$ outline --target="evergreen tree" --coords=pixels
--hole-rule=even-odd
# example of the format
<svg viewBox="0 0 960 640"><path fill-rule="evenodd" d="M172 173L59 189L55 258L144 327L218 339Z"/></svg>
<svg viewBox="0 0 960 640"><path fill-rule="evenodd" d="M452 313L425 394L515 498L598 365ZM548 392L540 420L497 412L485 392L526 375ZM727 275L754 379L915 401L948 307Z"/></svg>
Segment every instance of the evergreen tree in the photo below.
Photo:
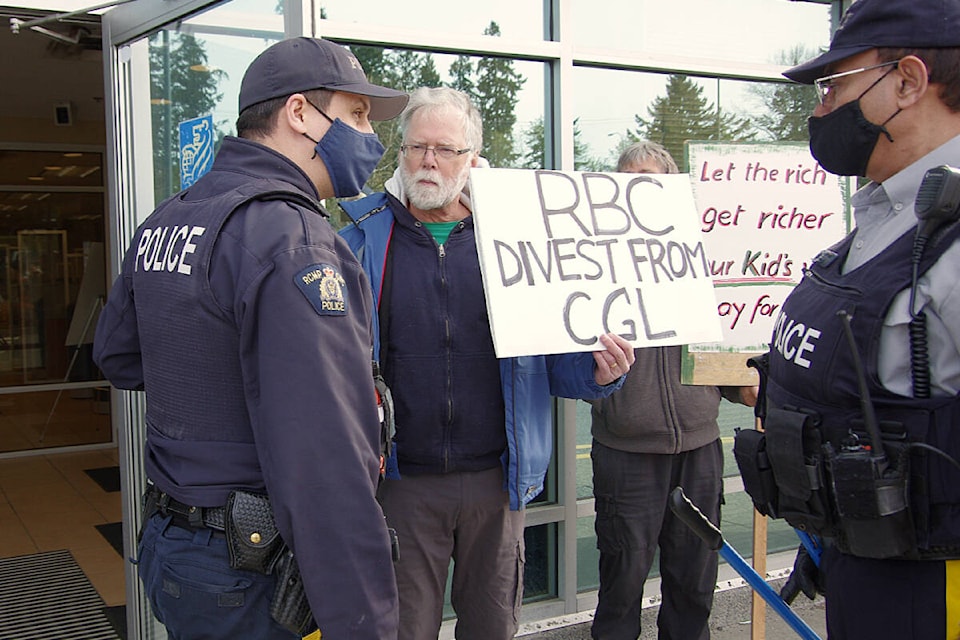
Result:
<svg viewBox="0 0 960 640"><path fill-rule="evenodd" d="M421 86L440 86L440 79L433 60L432 54L426 53L421 54L413 51L384 52L384 58L387 63L381 67L384 84L393 88L409 92Z"/></svg>
<svg viewBox="0 0 960 640"><path fill-rule="evenodd" d="M441 86L442 82L432 54L409 51L391 51L381 47L365 46L353 46L351 50L363 67L370 82L409 92L419 87L432 87ZM385 182L394 172L401 142L398 120L393 119L388 121L374 122L372 126L386 149L383 159L367 182L367 187L374 191L382 190Z"/></svg>
<svg viewBox="0 0 960 640"><path fill-rule="evenodd" d="M443 85L432 54L424 54L419 71L419 81L418 85L422 87L439 87Z"/></svg>
<svg viewBox="0 0 960 640"><path fill-rule="evenodd" d="M513 130L516 120L515 108L518 101L518 93L527 80L513 68L514 64L511 59L500 57L484 56L477 62L476 103L483 116L485 146L483 153L493 167L514 167L520 155L515 149ZM491 22L483 35L500 36L500 29L496 22Z"/></svg>
<svg viewBox="0 0 960 640"><path fill-rule="evenodd" d="M546 138L544 128L544 119L540 116L524 130L522 135L524 152L520 155L520 168L534 169L552 167L554 163L548 163L545 150ZM607 171L607 164L603 160L592 155L589 145L582 141L581 132L577 118L574 122L574 171Z"/></svg>
<svg viewBox="0 0 960 640"><path fill-rule="evenodd" d="M574 120L574 169L577 171L594 171L603 172L613 169L602 159L593 155L592 151L589 145L582 140L582 132L579 125L579 118Z"/></svg>
<svg viewBox="0 0 960 640"><path fill-rule="evenodd" d="M704 140L745 141L755 137L750 120L724 111L710 103L702 94L703 88L684 74L670 74L665 96L657 97L647 109L648 119L635 115L637 130L627 132L627 140L632 141L646 139L661 143L681 165L687 141Z"/></svg>
<svg viewBox="0 0 960 640"><path fill-rule="evenodd" d="M775 141L808 141L807 119L817 105L816 93L810 86L791 83L781 84L757 84L751 86L751 90L766 106L767 112L755 118L755 124L765 138ZM793 66L814 57L815 53L809 51L802 45L797 45L792 49L779 55L778 63Z"/></svg>
<svg viewBox="0 0 960 640"><path fill-rule="evenodd" d="M523 145L525 150L520 157L520 167L528 169L537 169L546 168L553 165L547 162L545 147L545 140L544 121L542 117L539 117L528 126L522 133Z"/></svg>
<svg viewBox="0 0 960 640"><path fill-rule="evenodd" d="M469 56L463 55L459 55L450 67L450 73L452 80L449 84L450 87L460 91L468 95L472 100L476 101L476 87L472 76L474 72L474 66Z"/></svg>
<svg viewBox="0 0 960 640"><path fill-rule="evenodd" d="M149 44L151 95L151 112L153 123L153 146L155 173L154 189L156 203L180 190L179 155L179 122L210 114L222 98L222 94L218 89L219 82L227 76L226 72L208 67L208 56L202 44L192 35L164 30L151 37ZM217 142L222 139L225 122L215 123Z"/></svg>
<svg viewBox="0 0 960 640"><path fill-rule="evenodd" d="M390 55L390 52L382 47L358 45L353 45L349 47L351 51L360 63L369 81L374 84L385 85L387 77L391 74L391 69L393 65Z"/></svg>

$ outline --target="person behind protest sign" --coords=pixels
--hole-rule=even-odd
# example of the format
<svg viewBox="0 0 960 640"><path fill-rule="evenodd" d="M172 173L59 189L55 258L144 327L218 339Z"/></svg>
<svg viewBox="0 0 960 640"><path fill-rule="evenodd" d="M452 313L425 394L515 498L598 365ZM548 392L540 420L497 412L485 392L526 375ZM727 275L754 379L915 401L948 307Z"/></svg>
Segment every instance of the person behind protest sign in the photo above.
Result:
<svg viewBox="0 0 960 640"><path fill-rule="evenodd" d="M594 640L635 640L640 636L643 588L659 545L662 600L658 617L660 638L709 639L708 622L717 578L718 556L667 507L669 493L679 485L710 521L719 526L723 489L723 455L717 418L721 398L752 405L756 391L752 388L681 385L681 346L636 348L635 362L621 389L607 397L591 401L592 458L600 587L591 633ZM618 159L617 171L628 173L676 174L680 171L667 150L657 143L643 140L625 148Z"/></svg>
<svg viewBox="0 0 960 640"><path fill-rule="evenodd" d="M397 637L398 607L388 531L375 495L379 474L380 430L371 367L371 306L369 282L351 251L330 225L318 199L357 194L384 152L369 122L396 117L407 102L408 94L368 83L359 62L347 49L323 39L293 38L272 45L251 62L240 86L237 137L226 137L210 171L188 189L162 202L136 232L97 326L94 356L106 376L117 388L146 391L146 472L149 483L137 565L154 612L172 638L298 638L311 612L324 637L377 640ZM276 590L297 585L277 580L277 559L285 544L294 553L308 601L277 602L301 610L294 634L270 606Z"/></svg>
<svg viewBox="0 0 960 640"><path fill-rule="evenodd" d="M960 2L856 0L847 11L826 52L785 72L786 78L816 87L819 102L809 120L810 149L817 162L834 174L870 178L851 198L856 227L843 241L821 253L785 301L771 341L765 399L759 406L765 429L766 448L777 482L776 503L751 493L757 506L773 504L788 522L826 536L820 568L801 550L784 594L787 599L801 589L812 599L821 585L825 588L827 627L830 639L883 638L955 638L959 635L960 595L953 578L960 568L960 399L960 251L955 206L935 207L929 200L940 188L921 190L927 170L945 166L930 177L954 177L960 161ZM801 360L790 356L801 338L809 345Z"/></svg>
<svg viewBox="0 0 960 640"><path fill-rule="evenodd" d="M591 397L607 395L619 387L634 358L629 343L612 333L602 336L603 351L497 360L494 352L477 253L471 201L465 188L470 169L481 164L482 124L478 110L464 93L448 88L421 88L414 92L400 119L402 140L397 169L383 193L341 204L354 222L340 231L360 257L371 279L377 305L375 349L396 404L396 442L379 495L389 525L398 531L400 551L396 568L400 599L400 640L436 640L441 625L445 587L451 557L454 563L451 601L457 615L456 634L459 639L506 640L515 636L522 597L524 554L524 506L541 492L552 449L552 396Z"/></svg>

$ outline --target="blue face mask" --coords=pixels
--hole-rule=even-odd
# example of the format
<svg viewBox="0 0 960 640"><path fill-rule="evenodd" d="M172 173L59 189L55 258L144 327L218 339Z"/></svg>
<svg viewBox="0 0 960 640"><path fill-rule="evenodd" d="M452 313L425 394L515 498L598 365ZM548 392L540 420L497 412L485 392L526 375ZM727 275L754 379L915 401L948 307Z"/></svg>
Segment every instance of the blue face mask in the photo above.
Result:
<svg viewBox="0 0 960 640"><path fill-rule="evenodd" d="M331 127L318 142L305 134L303 135L315 143L315 156L319 156L326 166L334 191L334 195L339 198L352 197L358 195L381 159L385 151L376 134L365 134L351 127L338 118L332 119L315 105L309 103L320 113L331 122Z"/></svg>

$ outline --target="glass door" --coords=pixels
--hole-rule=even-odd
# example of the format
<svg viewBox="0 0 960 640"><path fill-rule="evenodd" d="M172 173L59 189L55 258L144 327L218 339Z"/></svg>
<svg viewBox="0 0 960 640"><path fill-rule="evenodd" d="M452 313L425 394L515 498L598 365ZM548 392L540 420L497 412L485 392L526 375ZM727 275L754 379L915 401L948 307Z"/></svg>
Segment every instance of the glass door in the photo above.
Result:
<svg viewBox="0 0 960 640"><path fill-rule="evenodd" d="M115 8L104 16L104 36L107 61L108 164L114 188L108 193L110 209L107 269L111 283L118 273L122 257L135 230L161 200L177 192L195 178L196 145L205 145L203 152L212 156L225 135L234 135L239 89L244 70L260 52L281 38L303 35L305 9L301 0L239 0L216 2L197 0L142 0ZM142 459L143 441L143 394L113 390L111 404L120 447L125 557L135 556L135 538L140 525L139 498L145 487ZM128 638L153 639L167 636L161 625L156 622L142 593L134 565L126 565ZM205 135L181 140L181 129L189 130L199 122Z"/></svg>
<svg viewBox="0 0 960 640"><path fill-rule="evenodd" d="M91 358L93 330L106 284L103 263L105 219L103 149L81 144L0 144L0 408L0 455L8 456L66 447L101 447L112 442L109 415L96 405L96 393L105 385Z"/></svg>

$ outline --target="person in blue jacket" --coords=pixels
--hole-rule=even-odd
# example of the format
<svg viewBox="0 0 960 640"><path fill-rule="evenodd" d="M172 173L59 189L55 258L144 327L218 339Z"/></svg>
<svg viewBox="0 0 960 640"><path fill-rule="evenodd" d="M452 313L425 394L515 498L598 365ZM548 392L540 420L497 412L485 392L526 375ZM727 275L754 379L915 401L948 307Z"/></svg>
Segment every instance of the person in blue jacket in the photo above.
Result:
<svg viewBox="0 0 960 640"><path fill-rule="evenodd" d="M369 122L396 117L408 99L405 93L369 84L357 59L347 49L322 39L298 38L278 42L259 55L247 69L240 88L237 136L224 139L211 171L187 189L162 202L136 231L95 332L94 359L117 388L146 391L145 469L149 484L138 556L139 573L154 612L172 638L291 639L309 631L309 612L327 639L380 640L397 638L398 606L389 533L375 494L379 477L380 429L371 364L371 306L369 282L351 251L329 224L319 198L356 195L384 152ZM277 580L280 540L294 553L309 605L306 624L279 624L270 606L275 594L297 583Z"/></svg>
<svg viewBox="0 0 960 640"><path fill-rule="evenodd" d="M482 128L480 113L465 94L449 88L423 88L414 92L399 120L402 138L398 169L381 193L341 204L355 223L340 230L370 276L377 309L374 319L374 358L379 360L396 405L395 445L378 495L389 525L397 530L400 551L396 569L400 601L400 640L436 640L440 628L449 563L454 560L451 600L457 616L457 639L506 640L515 636L522 597L524 556L524 506L541 492L552 449L552 396L593 399L617 390L633 361L633 348L621 337L610 333L601 338L603 349L597 352L497 359L494 352L477 252L470 198L465 189L470 169L481 164Z"/></svg>

